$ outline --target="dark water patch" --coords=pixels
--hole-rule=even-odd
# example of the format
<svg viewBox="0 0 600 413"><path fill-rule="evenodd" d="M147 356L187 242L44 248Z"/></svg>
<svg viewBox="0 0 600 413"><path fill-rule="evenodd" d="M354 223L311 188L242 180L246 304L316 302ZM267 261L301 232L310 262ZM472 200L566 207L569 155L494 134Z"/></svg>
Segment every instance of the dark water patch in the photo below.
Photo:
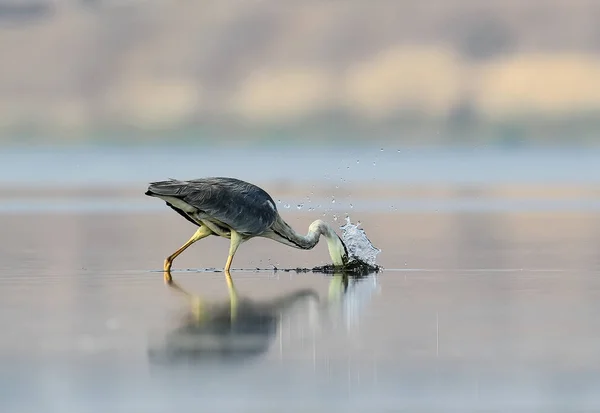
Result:
<svg viewBox="0 0 600 413"><path fill-rule="evenodd" d="M299 274L304 273L329 274L338 275L364 276L383 271L383 267L378 265L372 265L358 260L354 260L345 266L341 267L330 264L312 267L288 267L280 268L274 266L270 268L262 268L258 267L252 268L232 268L229 272L269 272L275 274L278 272L283 272L287 273L294 272ZM211 267L212 268L193 268L172 270L173 273L180 272L215 273L223 272L223 269ZM163 272L163 270L152 270L149 272Z"/></svg>
<svg viewBox="0 0 600 413"><path fill-rule="evenodd" d="M374 273L379 273L383 268L378 265L372 265L364 262L360 260L354 260L345 266L341 268L337 267L333 265L327 265L314 267L310 270L315 273L334 274L356 275L358 276L362 275L366 275Z"/></svg>

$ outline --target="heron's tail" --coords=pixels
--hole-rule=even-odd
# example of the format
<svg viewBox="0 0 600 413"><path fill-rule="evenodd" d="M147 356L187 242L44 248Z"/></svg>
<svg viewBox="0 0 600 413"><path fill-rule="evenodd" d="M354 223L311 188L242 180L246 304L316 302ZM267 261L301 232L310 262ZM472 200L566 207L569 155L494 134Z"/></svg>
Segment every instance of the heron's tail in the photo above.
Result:
<svg viewBox="0 0 600 413"><path fill-rule="evenodd" d="M173 179L165 181L159 181L150 183L145 195L152 196L167 196L176 197L181 194L182 191L185 187L185 182Z"/></svg>

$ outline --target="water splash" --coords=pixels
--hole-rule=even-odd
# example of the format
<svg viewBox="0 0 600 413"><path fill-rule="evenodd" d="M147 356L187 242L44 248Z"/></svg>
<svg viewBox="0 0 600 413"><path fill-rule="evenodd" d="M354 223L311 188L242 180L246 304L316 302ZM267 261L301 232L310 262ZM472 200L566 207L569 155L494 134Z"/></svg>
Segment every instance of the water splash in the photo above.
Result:
<svg viewBox="0 0 600 413"><path fill-rule="evenodd" d="M373 245L366 235L364 229L360 228L360 221L355 226L350 220L349 215L346 218L346 223L339 228L342 230L342 239L348 249L350 261L358 261L373 267L376 267L376 256L382 251Z"/></svg>

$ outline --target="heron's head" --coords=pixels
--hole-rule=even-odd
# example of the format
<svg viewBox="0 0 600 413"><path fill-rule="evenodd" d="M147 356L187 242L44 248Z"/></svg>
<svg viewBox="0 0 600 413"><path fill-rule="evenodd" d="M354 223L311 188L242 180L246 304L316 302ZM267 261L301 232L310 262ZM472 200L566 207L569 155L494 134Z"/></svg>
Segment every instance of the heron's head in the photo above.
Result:
<svg viewBox="0 0 600 413"><path fill-rule="evenodd" d="M327 242L328 248L332 261L335 266L343 266L347 264L348 260L348 251L346 246L342 240L329 224L321 220L316 220L310 225L309 231L317 231L324 236Z"/></svg>

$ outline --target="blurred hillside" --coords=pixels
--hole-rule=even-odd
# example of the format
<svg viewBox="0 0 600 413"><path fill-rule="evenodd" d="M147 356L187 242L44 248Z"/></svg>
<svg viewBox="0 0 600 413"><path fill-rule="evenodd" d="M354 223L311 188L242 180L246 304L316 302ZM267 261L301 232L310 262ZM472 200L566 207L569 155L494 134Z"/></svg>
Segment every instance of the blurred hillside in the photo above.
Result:
<svg viewBox="0 0 600 413"><path fill-rule="evenodd" d="M133 140L247 138L257 140L321 138L366 139L382 138L408 142L598 142L600 128L600 2L593 0L531 0L527 2L493 0L315 1L250 0L234 2L181 0L0 0L0 139L5 141L91 139Z"/></svg>

